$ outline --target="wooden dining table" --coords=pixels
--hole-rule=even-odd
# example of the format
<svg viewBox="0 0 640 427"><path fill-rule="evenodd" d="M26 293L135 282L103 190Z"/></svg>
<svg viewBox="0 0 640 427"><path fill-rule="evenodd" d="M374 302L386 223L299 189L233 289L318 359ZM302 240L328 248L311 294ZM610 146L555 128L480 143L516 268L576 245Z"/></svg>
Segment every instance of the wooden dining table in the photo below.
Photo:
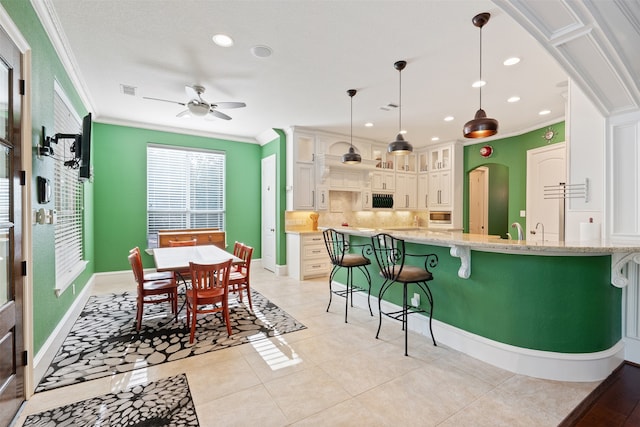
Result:
<svg viewBox="0 0 640 427"><path fill-rule="evenodd" d="M190 262L205 264L213 264L223 262L231 259L233 265L240 264L244 261L240 258L225 250L213 245L199 245L195 246L167 247L153 249L153 255L157 271L171 271L178 272L190 269Z"/></svg>

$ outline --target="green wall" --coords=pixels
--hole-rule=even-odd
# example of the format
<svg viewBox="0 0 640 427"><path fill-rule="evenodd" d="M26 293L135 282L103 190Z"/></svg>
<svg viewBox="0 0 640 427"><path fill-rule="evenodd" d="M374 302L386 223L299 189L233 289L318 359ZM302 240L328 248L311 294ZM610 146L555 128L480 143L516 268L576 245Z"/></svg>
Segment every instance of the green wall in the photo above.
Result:
<svg viewBox="0 0 640 427"><path fill-rule="evenodd" d="M31 49L32 66L31 81L32 148L39 144L42 132L40 128L53 129L54 119L53 113L54 81L59 83L80 117L84 116L87 112L55 52L29 1L23 0L0 0L0 2L20 31ZM33 256L32 260L33 324L33 350L38 351L70 307L77 296L69 288L59 297L55 297L54 225L32 225ZM84 216L85 223L84 246L84 258L89 261L86 270L74 281L77 293L84 287L94 272L94 239L92 217L93 185L87 182L84 186L85 193ZM54 158L38 158L35 149L30 153L23 153L24 156L32 156L31 188L36 189L35 181L37 176L44 176L53 182ZM32 190L31 201L33 209L45 208L54 209L53 202L43 205L37 204L37 193Z"/></svg>
<svg viewBox="0 0 640 427"><path fill-rule="evenodd" d="M95 123L93 132L94 196L94 211L96 272L120 271L130 269L127 259L128 251L135 246L146 249L146 148L148 143L218 150L226 153L225 224L227 244L232 246L235 241L241 241L255 248L254 257L260 259L260 231L261 147L257 144L114 125ZM143 260L146 267L153 267L153 259L145 253Z"/></svg>
<svg viewBox="0 0 640 427"><path fill-rule="evenodd" d="M470 171L479 166L495 164L507 166L508 170L508 210L507 227L514 222L519 222L524 228L526 219L520 217L520 210L526 210L526 162L527 150L538 148L550 144L542 137L546 127L520 135L487 142L482 140L476 144L464 146L464 160L463 219L464 229L468 232L469 217L468 200L468 175ZM557 133L551 143L565 142L565 122L560 122L551 126ZM480 155L480 148L486 144L493 146L493 152L491 157L485 158ZM498 233L494 230L491 234L503 234L502 232ZM491 223L491 213L489 219Z"/></svg>

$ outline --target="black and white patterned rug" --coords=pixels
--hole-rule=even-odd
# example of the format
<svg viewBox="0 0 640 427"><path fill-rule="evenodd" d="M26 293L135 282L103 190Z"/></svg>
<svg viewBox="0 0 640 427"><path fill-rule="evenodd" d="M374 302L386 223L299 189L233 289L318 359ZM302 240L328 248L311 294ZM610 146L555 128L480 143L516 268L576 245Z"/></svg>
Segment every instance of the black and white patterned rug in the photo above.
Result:
<svg viewBox="0 0 640 427"><path fill-rule="evenodd" d="M28 416L22 427L104 426L117 427L186 426L199 426L198 420L185 374L175 376L131 387L118 393L111 393L49 410Z"/></svg>
<svg viewBox="0 0 640 427"><path fill-rule="evenodd" d="M228 337L221 313L198 316L194 343L189 345L189 331L186 326L185 311L182 310L177 320L172 317L167 303L145 305L142 326L138 333L135 328L136 296L130 293L91 296L35 391L39 392L176 360L204 353L260 340L303 329L303 325L257 292L252 290L253 314L249 310L246 296L243 304L230 297L230 312L232 335Z"/></svg>

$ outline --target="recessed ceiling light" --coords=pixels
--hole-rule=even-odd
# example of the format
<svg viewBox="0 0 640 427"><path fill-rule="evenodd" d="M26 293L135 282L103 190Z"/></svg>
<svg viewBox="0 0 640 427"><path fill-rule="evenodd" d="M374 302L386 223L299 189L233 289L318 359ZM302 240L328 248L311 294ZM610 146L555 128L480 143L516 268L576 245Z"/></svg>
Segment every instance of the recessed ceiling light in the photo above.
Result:
<svg viewBox="0 0 640 427"><path fill-rule="evenodd" d="M438 141L441 139L438 137L433 137L432 136L431 141Z"/></svg>
<svg viewBox="0 0 640 427"><path fill-rule="evenodd" d="M449 122L454 120L454 117L452 116L446 116L444 119L444 121Z"/></svg>
<svg viewBox="0 0 640 427"><path fill-rule="evenodd" d="M512 57L507 59L503 62L503 65L507 66L511 66L516 64L520 62L520 58L516 57Z"/></svg>
<svg viewBox="0 0 640 427"><path fill-rule="evenodd" d="M537 114L542 115L547 115L551 113L551 110L542 110Z"/></svg>
<svg viewBox="0 0 640 427"><path fill-rule="evenodd" d="M472 87L477 88L482 87L486 85L486 82L482 80L478 80L472 84Z"/></svg>
<svg viewBox="0 0 640 427"><path fill-rule="evenodd" d="M518 96L513 96L509 98L508 98L507 102L512 103L518 102L520 99L520 97Z"/></svg>
<svg viewBox="0 0 640 427"><path fill-rule="evenodd" d="M363 125L366 127L373 127L374 125L373 123L369 122L368 122Z"/></svg>
<svg viewBox="0 0 640 427"><path fill-rule="evenodd" d="M212 39L215 44L222 47L229 47L233 46L234 42L232 38L229 36L225 34L217 34L213 36L212 35Z"/></svg>
<svg viewBox="0 0 640 427"><path fill-rule="evenodd" d="M273 52L271 48L267 46L263 45L256 45L258 46L253 46L251 49L251 53L256 57L261 58L265 58L271 56Z"/></svg>

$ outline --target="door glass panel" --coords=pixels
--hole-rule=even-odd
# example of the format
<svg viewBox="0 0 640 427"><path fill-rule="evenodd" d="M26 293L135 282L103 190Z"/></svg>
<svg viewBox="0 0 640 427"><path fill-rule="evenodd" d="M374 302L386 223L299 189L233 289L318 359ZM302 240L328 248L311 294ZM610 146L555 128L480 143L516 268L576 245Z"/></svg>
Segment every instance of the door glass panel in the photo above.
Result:
<svg viewBox="0 0 640 427"><path fill-rule="evenodd" d="M11 293L9 273L10 269L10 231L7 229L1 229L0 232L0 306L1 306L11 299L13 299Z"/></svg>
<svg viewBox="0 0 640 427"><path fill-rule="evenodd" d="M10 150L6 147L0 147L0 225L0 250L0 306L12 298L8 273L10 270L10 230L7 226L10 220L10 197L9 193L10 187L10 182L9 178L10 170L9 164L10 156Z"/></svg>
<svg viewBox="0 0 640 427"><path fill-rule="evenodd" d="M9 110L9 100L8 98L9 92L10 70L4 62L0 61L0 133L0 137L6 140L9 140L8 130Z"/></svg>

